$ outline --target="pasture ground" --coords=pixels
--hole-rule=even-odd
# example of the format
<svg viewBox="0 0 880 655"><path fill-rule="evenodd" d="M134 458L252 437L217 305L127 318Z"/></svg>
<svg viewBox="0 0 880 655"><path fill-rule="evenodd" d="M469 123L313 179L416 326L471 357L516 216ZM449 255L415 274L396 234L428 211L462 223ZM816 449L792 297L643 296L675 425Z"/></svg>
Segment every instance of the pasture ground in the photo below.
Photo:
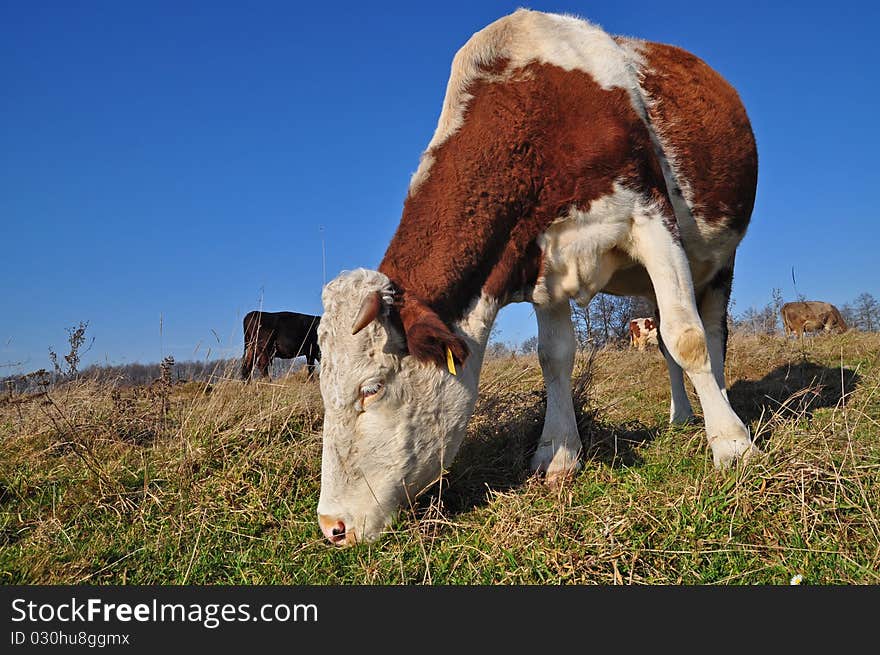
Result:
<svg viewBox="0 0 880 655"><path fill-rule="evenodd" d="M390 534L373 544L338 550L325 545L314 518L319 490L322 407L317 383L297 374L277 382L244 384L233 380L124 389L88 381L73 382L34 396L8 394L0 398L0 584L47 584L787 584L796 573L809 585L877 584L880 580L880 334L850 333L795 342L776 337L734 336L730 345L727 373L730 399L765 453L747 466L716 472L700 424L674 428L666 425L669 392L664 362L658 353L608 349L578 360L575 395L585 453L584 469L568 484L550 488L527 475L527 463L541 429L544 404L543 386L536 356L489 360L484 367L480 398L464 445L445 479L400 516Z"/></svg>

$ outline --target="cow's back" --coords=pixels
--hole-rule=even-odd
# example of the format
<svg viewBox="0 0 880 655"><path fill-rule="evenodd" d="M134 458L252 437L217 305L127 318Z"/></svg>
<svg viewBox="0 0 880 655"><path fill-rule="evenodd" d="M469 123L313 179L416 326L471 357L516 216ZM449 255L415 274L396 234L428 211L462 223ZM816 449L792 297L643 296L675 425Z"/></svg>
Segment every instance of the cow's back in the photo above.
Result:
<svg viewBox="0 0 880 655"><path fill-rule="evenodd" d="M243 320L243 330L246 342L250 341L256 338L258 334L270 329L274 322L271 313L254 310L247 313Z"/></svg>
<svg viewBox="0 0 880 655"><path fill-rule="evenodd" d="M650 121L663 149L663 157L669 163L675 179L667 180L671 199L681 223L681 200L685 201L696 219L713 227L724 226L741 235L746 231L754 205L757 182L757 148L747 113L735 89L716 71L700 58L680 48L665 44L618 38L619 43L633 52L636 62L641 58L640 77Z"/></svg>
<svg viewBox="0 0 880 655"><path fill-rule="evenodd" d="M275 344L279 357L290 358L308 354L312 348L317 348L317 328L320 320L319 316L290 312L277 312L277 318Z"/></svg>
<svg viewBox="0 0 880 655"><path fill-rule="evenodd" d="M475 33L455 56L438 126L411 182L400 223L379 267L404 294L400 312L408 336L416 320L432 311L444 322L456 321L481 294L504 301L519 294L543 302L570 292L566 271L552 271L540 244L551 225L608 200L614 206L619 189L651 198L663 211L670 230L681 238L690 259L695 286L706 284L730 261L749 221L755 198L757 159L754 139L745 110L732 86L700 59L675 47L611 36L595 25L572 17L520 10ZM640 263L622 256L604 290L617 295L650 295L652 287ZM411 350L421 356L421 340L410 339Z"/></svg>

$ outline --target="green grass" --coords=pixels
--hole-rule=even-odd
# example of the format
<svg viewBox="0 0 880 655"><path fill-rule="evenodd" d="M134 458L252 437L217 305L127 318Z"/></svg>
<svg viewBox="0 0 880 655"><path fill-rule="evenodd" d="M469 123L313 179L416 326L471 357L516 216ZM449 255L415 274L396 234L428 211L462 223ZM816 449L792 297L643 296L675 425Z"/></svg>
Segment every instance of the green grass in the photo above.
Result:
<svg viewBox="0 0 880 655"><path fill-rule="evenodd" d="M86 381L49 391L49 398L5 397L0 403L0 582L34 584L785 584L799 572L807 584L875 584L880 582L880 335L851 333L798 342L768 337L736 337L731 343L727 373L732 405L750 426L765 454L745 467L716 472L700 425L667 427L669 390L664 363L656 351L606 350L579 365L577 406L586 453L583 470L570 483L550 487L528 476L527 463L541 429L544 397L539 366L534 356L487 361L469 435L446 479L398 517L390 533L375 543L340 550L324 544L315 517L320 479L321 401L316 382L295 375L277 383L244 385L235 381L174 386L164 412L161 389L118 390Z"/></svg>

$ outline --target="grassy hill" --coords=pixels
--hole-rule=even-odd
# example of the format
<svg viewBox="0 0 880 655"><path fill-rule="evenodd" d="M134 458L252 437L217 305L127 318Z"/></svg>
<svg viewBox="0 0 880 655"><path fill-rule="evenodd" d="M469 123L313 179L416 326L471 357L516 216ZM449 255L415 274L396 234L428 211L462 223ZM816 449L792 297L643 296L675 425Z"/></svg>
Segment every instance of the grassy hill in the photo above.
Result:
<svg viewBox="0 0 880 655"><path fill-rule="evenodd" d="M797 342L777 338L736 336L731 343L727 371L730 399L766 454L747 466L723 473L714 470L701 425L670 428L666 423L669 392L665 366L657 351L605 350L579 360L575 379L579 422L586 455L583 471L569 484L551 488L527 476L527 463L541 429L545 395L536 356L520 356L486 361L477 408L466 441L446 478L399 518L390 534L373 544L338 550L325 545L317 526L322 408L318 384L300 373L272 383L161 383L122 389L105 382L77 382L50 389L46 395L10 393L0 397L0 582L37 584L507 584L786 584L797 573L809 584L877 584L880 577L880 334L850 333Z"/></svg>

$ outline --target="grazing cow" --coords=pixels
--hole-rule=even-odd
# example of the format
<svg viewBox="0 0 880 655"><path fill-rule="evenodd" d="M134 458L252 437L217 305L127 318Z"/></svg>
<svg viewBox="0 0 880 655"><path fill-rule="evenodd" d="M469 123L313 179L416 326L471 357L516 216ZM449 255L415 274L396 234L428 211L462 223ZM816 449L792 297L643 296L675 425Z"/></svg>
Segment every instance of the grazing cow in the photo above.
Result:
<svg viewBox="0 0 880 655"><path fill-rule="evenodd" d="M643 352L648 344L659 345L658 340L657 327L653 318L639 318L631 320L629 325L631 340L631 346Z"/></svg>
<svg viewBox="0 0 880 655"><path fill-rule="evenodd" d="M390 524L397 510L435 482L456 455L475 405L481 365L490 330L500 308L510 302L531 301L537 317L540 361L547 392L546 417L530 468L552 482L578 470L581 447L570 389L576 342L570 315L570 298L584 305L598 292L645 297L655 304L672 387L671 420L686 421L692 416L682 373L686 371L699 397L715 465L722 468L755 451L749 431L728 403L724 379L727 310L736 249L749 223L756 192L757 154L750 122L735 90L702 60L676 47L610 35L582 19L519 9L473 35L454 57L438 126L412 178L397 229L377 271L358 269L342 273L323 288L319 342L325 354L320 384L324 405L322 470L318 520L324 534L334 545L374 539Z"/></svg>
<svg viewBox="0 0 880 655"><path fill-rule="evenodd" d="M780 309L786 337L795 333L799 338L803 337L804 332L823 330L827 332L845 332L848 328L838 309L830 303L818 301L800 301L784 304Z"/></svg>
<svg viewBox="0 0 880 655"><path fill-rule="evenodd" d="M245 349L242 361L241 375L243 379L250 380L254 367L258 369L263 377L269 377L268 368L275 357L286 359L305 356L307 361L307 370L310 375L314 372L315 361L320 361L321 354L317 338L317 331L321 317L292 312L271 312L251 311L244 317L243 324Z"/></svg>

